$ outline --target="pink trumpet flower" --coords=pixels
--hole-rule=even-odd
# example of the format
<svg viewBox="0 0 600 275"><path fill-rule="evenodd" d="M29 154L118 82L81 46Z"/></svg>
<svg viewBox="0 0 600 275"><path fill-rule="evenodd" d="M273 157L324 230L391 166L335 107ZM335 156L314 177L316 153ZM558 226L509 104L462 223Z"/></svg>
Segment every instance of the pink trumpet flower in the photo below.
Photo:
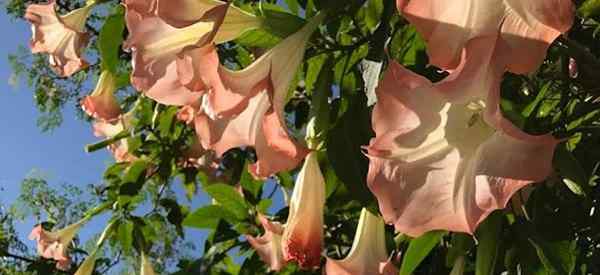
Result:
<svg viewBox="0 0 600 275"><path fill-rule="evenodd" d="M323 19L324 15L320 14L310 19L304 27L281 42L262 56L248 67L240 71L231 71L223 67L219 67L219 77L222 82L214 82L215 86L208 88L217 92L207 93L203 99L203 115L197 118L195 124L197 133L204 147L216 151L218 157L230 149L243 146L254 146L258 156L258 162L250 167L251 173L256 177L264 178L277 172L294 168L304 157L308 153L307 149L293 141L288 135L283 110L291 83L302 60L308 39ZM198 70L201 78L204 74Z"/></svg>
<svg viewBox="0 0 600 275"><path fill-rule="evenodd" d="M98 137L107 138L112 138L116 136L125 130L129 129L134 115L133 110L129 112L118 117L118 119L111 121L105 121L99 120L94 122L93 125L94 135ZM108 148L112 153L114 157L116 162L129 162L133 161L137 158L129 152L129 146L126 138L119 140L108 146Z"/></svg>
<svg viewBox="0 0 600 275"><path fill-rule="evenodd" d="M412 1L398 0L397 4L403 16L414 25L427 42L427 50L431 63L450 72L449 76L437 85L455 102L465 103L478 98L486 98L490 92L494 90L495 81L500 78L505 71L521 74L529 73L537 69L545 57L549 45L562 33L566 32L572 24L574 15L573 3L569 0L535 0L527 1L509 0L505 1L495 0L481 2L477 0L442 1L438 0Z"/></svg>
<svg viewBox="0 0 600 275"><path fill-rule="evenodd" d="M56 260L57 261L56 268L63 270L68 270L71 262L69 254L69 247L75 236L86 221L85 219L68 226L63 229L57 231L49 232L43 229L42 225L36 226L29 235L29 239L37 241L37 250L39 255L44 258Z"/></svg>
<svg viewBox="0 0 600 275"><path fill-rule="evenodd" d="M65 15L61 16L56 13L56 5L54 0L50 0L48 4L32 4L28 6L24 17L32 24L32 29L33 35L30 44L32 53L47 53L49 56L49 62L52 69L61 77L68 77L82 69L87 68L88 64L81 56L81 51L88 44L89 37L86 31L85 23L94 5L94 0L81 8L72 11Z"/></svg>
<svg viewBox="0 0 600 275"><path fill-rule="evenodd" d="M283 226L279 223L270 221L263 216L259 216L260 221L265 231L264 235L260 236L261 237L246 236L249 243L255 249L262 261L266 263L271 271L280 271L285 265L285 261L283 257L282 242Z"/></svg>
<svg viewBox="0 0 600 275"><path fill-rule="evenodd" d="M499 85L493 85L488 107L481 101L465 103L455 103L428 80L413 73L396 63L391 63L377 91L378 101L373 113L373 125L376 135L367 148L367 154L370 159L370 167L367 181L370 189L376 196L385 221L394 224L397 230L411 236L417 236L432 230L446 230L473 233L478 224L495 209L504 208L512 195L521 188L534 182L543 180L551 173L553 152L558 141L550 135L534 136L525 133L503 117L499 107Z"/></svg>
<svg viewBox="0 0 600 275"><path fill-rule="evenodd" d="M509 71L516 73L527 73L536 69L545 57L547 48L560 34L566 32L572 24L574 15L574 8L571 0L532 0L528 1L512 0L492 0L488 1L470 0L447 1L441 0L414 0L408 1L398 0L397 4L403 16L412 23L424 37L428 45L428 51L431 63L444 69L453 69L458 67L463 51L468 48L469 42L475 38L490 37L498 37L489 41L480 49L490 51L501 51L500 55L508 57L507 66Z"/></svg>
<svg viewBox="0 0 600 275"><path fill-rule="evenodd" d="M193 1L185 0L157 1L155 5L150 4L144 5L132 0L127 5L127 26L131 34L124 45L133 52L133 62L132 85L137 89L158 102L163 104L180 106L190 104L200 99L205 91L206 82L210 83L216 81L219 59L213 44L226 42L235 39L246 30L258 27L262 24L262 20L231 5L220 1L204 0ZM206 72L206 78L194 78L194 70L200 70ZM176 7L182 8L184 12L178 8L177 17L173 12Z"/></svg>
<svg viewBox="0 0 600 275"><path fill-rule="evenodd" d="M336 260L328 258L325 269L325 274L330 275L394 275L398 274L397 268L391 263L390 258L387 252L385 241L385 229L383 220L367 211L366 209L362 209L358 226L352 247L347 257L341 260Z"/></svg>
<svg viewBox="0 0 600 275"><path fill-rule="evenodd" d="M323 226L324 228L323 214L325 202L325 181L321 172L317 158L317 152L312 152L307 155L302 168L297 176L293 192L290 200L288 217L283 234L282 242L283 246L283 254L286 261L293 261L298 263L301 268L311 268L320 266L321 253L323 246Z"/></svg>
<svg viewBox="0 0 600 275"><path fill-rule="evenodd" d="M308 152L308 150L291 139L282 123L273 111L267 92L263 91L252 98L244 111L235 117L212 120L207 115L201 114L195 120L195 129L204 148L214 150L219 158L227 151L232 148L247 146L253 146L256 150L258 161L249 167L250 173L257 178L264 178L281 171L292 169L297 166Z"/></svg>
<svg viewBox="0 0 600 275"><path fill-rule="evenodd" d="M234 115L242 111L250 98L262 91L265 82L271 83L268 90L274 110L280 120L284 121L283 109L287 99L291 84L302 61L308 40L324 18L325 14L321 13L311 18L300 30L286 38L274 47L265 53L249 66L239 71L232 71L221 65L218 70L218 82L214 76L198 70L199 77L216 80L208 84L208 89L217 91L204 98L203 105L205 111L212 119Z"/></svg>
<svg viewBox="0 0 600 275"><path fill-rule="evenodd" d="M121 108L114 94L116 88L115 77L108 71L103 71L101 74L96 87L92 93L84 98L81 102L82 109L90 116L97 120L110 121L118 118L121 113Z"/></svg>

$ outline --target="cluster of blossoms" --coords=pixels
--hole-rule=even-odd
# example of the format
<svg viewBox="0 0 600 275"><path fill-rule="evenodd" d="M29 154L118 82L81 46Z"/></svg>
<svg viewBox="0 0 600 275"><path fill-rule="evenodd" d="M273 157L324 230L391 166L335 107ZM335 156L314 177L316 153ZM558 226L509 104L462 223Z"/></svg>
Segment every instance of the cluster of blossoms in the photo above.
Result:
<svg viewBox="0 0 600 275"><path fill-rule="evenodd" d="M496 209L504 208L513 194L526 185L543 180L549 175L554 148L560 142L550 135L533 136L520 130L504 117L500 109L500 83L505 72L524 74L537 70L553 40L570 28L573 18L572 0L462 0L456 1L434 0L397 0L398 10L426 40L430 63L450 73L444 80L434 83L391 61L376 91L378 101L373 112L372 121L376 136L364 150L370 161L367 183L378 201L383 220L363 210L352 249L345 260L327 259L326 274L397 274L385 248L384 223L393 224L398 232L415 237L432 230L473 233L480 222ZM247 236L249 242L272 270L279 270L288 262L296 262L303 268L320 267L323 242L325 188L316 153L291 138L286 127L284 109L289 87L302 60L308 40L326 16L322 13L309 19L304 27L261 55L256 61L243 70L233 71L220 64L215 45L233 40L249 29L262 28L263 19L245 12L229 4L214 0L124 0L129 37L123 46L133 54L131 81L134 88L158 103L180 107L178 118L195 129L197 140L192 153L195 160L212 153L217 159L231 148L249 146L256 148L258 161L249 167L252 175L261 179L296 167L303 161L290 202L288 220L284 225L259 217L266 233L260 237ZM60 76L68 76L84 68L87 63L79 56L86 43L85 22L95 1L62 17L56 14L54 3L29 6L26 17L33 25L32 51L48 53L51 65ZM84 110L95 119L94 129L97 136L114 137L129 128L132 113L123 113L114 93L116 89L115 78L110 72L103 72L95 91L81 102ZM32 234L43 257L56 259L60 268L69 265L66 249L82 222L60 231L51 233L37 227ZM135 160L128 152L126 141L118 141L109 147L118 162ZM143 255L142 274L153 274L148 259Z"/></svg>

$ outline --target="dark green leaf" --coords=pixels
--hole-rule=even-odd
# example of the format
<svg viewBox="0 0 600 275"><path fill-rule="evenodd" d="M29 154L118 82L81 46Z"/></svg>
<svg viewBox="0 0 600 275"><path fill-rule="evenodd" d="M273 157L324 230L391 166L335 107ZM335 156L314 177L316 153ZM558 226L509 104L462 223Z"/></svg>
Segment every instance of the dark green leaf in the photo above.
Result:
<svg viewBox="0 0 600 275"><path fill-rule="evenodd" d="M400 270L400 275L409 275L413 273L420 264L441 240L442 236L447 233L443 231L431 231L411 241L407 250L403 257L402 264Z"/></svg>
<svg viewBox="0 0 600 275"><path fill-rule="evenodd" d="M476 270L476 275L485 275L494 274L495 267L498 257L504 215L499 211L495 211L485 219L477 231L477 235L479 240L479 244L477 247Z"/></svg>

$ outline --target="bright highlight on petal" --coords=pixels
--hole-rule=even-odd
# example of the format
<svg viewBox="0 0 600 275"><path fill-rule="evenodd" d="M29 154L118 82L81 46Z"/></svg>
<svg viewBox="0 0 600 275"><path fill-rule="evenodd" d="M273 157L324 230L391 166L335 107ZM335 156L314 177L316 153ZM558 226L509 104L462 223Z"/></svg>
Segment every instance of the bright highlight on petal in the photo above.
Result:
<svg viewBox="0 0 600 275"><path fill-rule="evenodd" d="M32 4L28 6L24 17L32 24L32 30L33 34L30 45L32 53L47 53L49 57L50 66L59 76L68 77L89 65L81 56L82 49L87 45L89 37L85 32L85 23L94 5L93 3L87 5L82 8L75 10L64 16L59 16L56 12L55 1L51 1L47 4Z"/></svg>
<svg viewBox="0 0 600 275"><path fill-rule="evenodd" d="M347 257L341 260L336 260L328 258L325 270L326 275L393 275L398 274L398 271L388 258L390 258L387 252L385 241L385 229L383 220L363 208L361 212L360 218L353 244L351 249Z"/></svg>
<svg viewBox="0 0 600 275"><path fill-rule="evenodd" d="M302 170L298 173L292 195L290 200L289 213L282 239L284 256L285 260L297 262L301 268L311 268L320 266L321 253L323 246L323 232L324 222L323 220L325 200L325 181L320 170L316 152L312 152L307 155Z"/></svg>
<svg viewBox="0 0 600 275"><path fill-rule="evenodd" d="M103 71L101 74L96 87L92 94L85 97L81 102L82 109L90 116L99 120L110 121L118 118L121 113L120 105L114 95L116 88L115 77L108 71Z"/></svg>
<svg viewBox="0 0 600 275"><path fill-rule="evenodd" d="M378 101L373 114L373 125L377 136L367 149L370 162L368 181L369 187L378 199L380 209L386 222L393 223L398 231L414 236L436 229L472 233L480 222L495 209L504 208L511 196L522 187L545 178L550 174L553 153L557 141L550 136L531 136L518 129L502 117L499 108L490 108L478 101L465 104L450 103L443 94L427 80L407 70L396 63L392 63L378 89ZM498 102L491 100L492 106L498 106ZM492 91L499 94L499 87Z"/></svg>

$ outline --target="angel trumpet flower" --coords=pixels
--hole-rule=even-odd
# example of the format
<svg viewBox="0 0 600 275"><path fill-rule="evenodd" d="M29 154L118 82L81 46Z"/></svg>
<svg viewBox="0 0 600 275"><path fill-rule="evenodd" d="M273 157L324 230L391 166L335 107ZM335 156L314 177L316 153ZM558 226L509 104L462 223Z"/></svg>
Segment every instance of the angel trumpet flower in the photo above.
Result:
<svg viewBox="0 0 600 275"><path fill-rule="evenodd" d="M266 263L271 271L278 271L285 266L285 261L283 257L282 242L283 226L279 223L270 221L263 216L259 216L260 221L266 233L260 237L246 236L249 243L255 249L262 261Z"/></svg>
<svg viewBox="0 0 600 275"><path fill-rule="evenodd" d="M320 265L321 253L323 246L323 228L324 226L323 215L325 200L325 182L319 166L316 152L312 152L307 155L303 166L297 177L293 192L290 201L288 218L284 229L282 241L283 245L283 253L285 261L294 261L298 263L300 267L305 268L317 267Z"/></svg>
<svg viewBox="0 0 600 275"><path fill-rule="evenodd" d="M98 137L113 138L120 134L124 131L130 128L134 116L135 106L132 110L125 114L119 116L116 120L110 121L105 121L99 120L94 122L93 125L94 135ZM115 142L109 145L108 148L112 153L114 157L116 162L130 162L136 159L136 157L129 153L129 147L126 139L120 139Z"/></svg>
<svg viewBox="0 0 600 275"><path fill-rule="evenodd" d="M141 264L140 275L155 275L155 273L151 263L148 258L146 254L142 252L141 257Z"/></svg>
<svg viewBox="0 0 600 275"><path fill-rule="evenodd" d="M250 167L252 175L260 178L269 176L274 173L296 167L307 153L307 149L294 142L288 135L283 112L290 85L302 60L308 39L324 18L322 13L309 20L303 28L285 39L258 59L250 66L240 71L231 71L221 66L219 72L221 82L214 82L217 86L208 87L211 91L203 97L203 109L204 115L198 116L195 123L197 133L205 148L215 150L219 156L230 149L242 146L254 146L257 152L258 162ZM202 71L197 70L200 74L199 78L205 78Z"/></svg>
<svg viewBox="0 0 600 275"><path fill-rule="evenodd" d="M132 85L137 89L158 102L167 105L186 105L198 100L204 92L204 82L211 82L216 75L219 62L213 43L222 43L235 39L246 30L258 27L262 24L262 20L224 2L209 0L192 1L188 0L175 0L171 1L158 1L155 9L150 6L152 12L148 12L148 6L132 1L127 6L127 25L130 35L124 46L133 51L133 62ZM197 69L206 71L209 76L202 79L194 79L191 72Z"/></svg>
<svg viewBox="0 0 600 275"><path fill-rule="evenodd" d="M108 71L103 71L101 74L96 87L92 93L84 98L81 102L81 107L87 114L97 120L110 121L118 118L121 113L121 108L114 94L116 88L115 77Z"/></svg>
<svg viewBox="0 0 600 275"><path fill-rule="evenodd" d="M376 197L386 222L393 223L398 231L414 237L436 229L473 233L478 224L495 209L504 208L512 195L521 188L534 182L544 180L552 170L552 160L554 149L558 141L550 135L532 136L520 130L502 116L499 106L499 85L495 85L487 107L480 101L468 103L453 103L428 80L413 73L396 63L391 63L377 91L379 100L373 113L373 125L376 135L367 148L370 164L367 182L370 189Z"/></svg>
<svg viewBox="0 0 600 275"><path fill-rule="evenodd" d="M218 91L210 94L203 102L206 113L213 119L221 117L234 115L242 111L248 100L262 90L264 82L271 82L268 90L274 109L281 121L283 121L283 109L287 99L291 84L302 61L308 41L311 36L325 17L325 13L320 13L309 20L300 30L286 38L247 67L239 71L232 71L221 65L219 69L220 82L214 82L215 85L207 87ZM200 71L200 76L204 75Z"/></svg>
<svg viewBox="0 0 600 275"><path fill-rule="evenodd" d="M83 224L88 220L86 218L79 221L60 230L52 232L49 232L43 229L42 225L36 226L29 235L29 239L37 241L37 250L39 255L44 258L57 260L57 268L63 270L67 270L71 262L68 251L71 243Z"/></svg>
<svg viewBox="0 0 600 275"><path fill-rule="evenodd" d="M89 65L81 56L81 52L88 42L89 38L85 31L86 29L85 23L96 1L89 1L84 7L72 11L66 15L60 16L56 13L55 1L51 0L48 4L32 4L28 6L24 17L32 24L32 38L30 44L32 53L47 53L49 56L49 62L52 69L60 76L67 77L85 68Z"/></svg>
<svg viewBox="0 0 600 275"><path fill-rule="evenodd" d="M393 275L398 274L398 271L389 259L385 242L385 230L383 220L363 208L361 212L360 218L353 244L351 249L347 257L341 260L336 260L328 258L325 270L325 274L330 275Z"/></svg>
<svg viewBox="0 0 600 275"><path fill-rule="evenodd" d="M492 0L488 1L470 0L447 1L441 0L398 0L397 5L402 14L419 32L427 42L427 50L431 63L452 73L446 81L448 87L440 88L447 93L453 93L454 100L459 99L466 103L493 90L490 84L496 78L500 78L505 71L521 74L529 73L537 69L545 57L548 47L561 33L565 33L572 25L574 12L572 0L532 0L528 1L512 0Z"/></svg>

